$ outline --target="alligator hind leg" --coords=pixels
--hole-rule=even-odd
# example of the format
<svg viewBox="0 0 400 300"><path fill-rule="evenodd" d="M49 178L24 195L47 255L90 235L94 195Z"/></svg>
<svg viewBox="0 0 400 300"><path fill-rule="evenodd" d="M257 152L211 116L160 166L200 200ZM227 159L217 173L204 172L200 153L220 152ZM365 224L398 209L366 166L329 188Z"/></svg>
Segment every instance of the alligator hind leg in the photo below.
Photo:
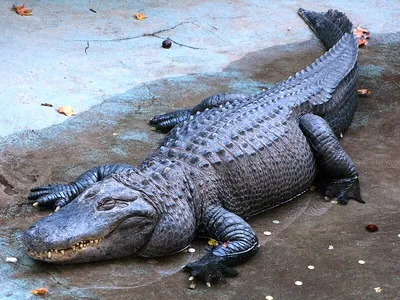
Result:
<svg viewBox="0 0 400 300"><path fill-rule="evenodd" d="M358 174L352 161L342 148L337 138L327 122L322 118L316 115L310 114L306 114L300 118L300 127L312 147L317 160L318 166L323 173L327 178L325 194L328 197L337 199L341 204L346 204L350 197L360 202L364 203L361 197Z"/></svg>
<svg viewBox="0 0 400 300"><path fill-rule="evenodd" d="M108 164L95 167L87 171L81 175L74 181L67 184L62 183L60 184L52 184L45 186L41 186L30 189L31 193L27 196L29 200L36 200L33 206L48 206L63 207L69 203L77 196L95 183L113 174L122 172L129 169L133 169L133 167L125 164Z"/></svg>
<svg viewBox="0 0 400 300"><path fill-rule="evenodd" d="M253 95L246 93L234 93L230 94L218 94L207 98L203 100L197 105L191 109L185 109L179 110L164 114L156 116L149 121L150 125L154 126L158 130L166 132L170 130L176 125L188 119L191 115L195 115L197 112L201 112L208 108L209 109L222 105L228 102L231 102L239 100L244 100L248 99Z"/></svg>

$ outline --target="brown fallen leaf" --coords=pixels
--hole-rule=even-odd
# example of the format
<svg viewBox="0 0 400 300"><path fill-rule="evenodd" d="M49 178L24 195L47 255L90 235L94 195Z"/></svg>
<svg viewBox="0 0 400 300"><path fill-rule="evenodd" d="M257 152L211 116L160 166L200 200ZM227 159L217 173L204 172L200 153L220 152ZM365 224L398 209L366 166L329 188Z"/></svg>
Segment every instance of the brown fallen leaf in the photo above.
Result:
<svg viewBox="0 0 400 300"><path fill-rule="evenodd" d="M360 95L365 96L369 96L371 93L372 92L368 89L359 89L358 91L357 89L357 94Z"/></svg>
<svg viewBox="0 0 400 300"><path fill-rule="evenodd" d="M38 295L46 295L48 291L48 288L45 287L41 288L35 289L31 291L31 294Z"/></svg>
<svg viewBox="0 0 400 300"><path fill-rule="evenodd" d="M13 10L18 14L22 16L31 16L32 14L32 9L25 8L25 4L24 4L20 6L14 5L13 4L12 10Z"/></svg>
<svg viewBox="0 0 400 300"><path fill-rule="evenodd" d="M367 28L363 28L359 26L353 30L353 33L357 36L358 40L358 46L365 45L369 44L367 40L370 39L370 34Z"/></svg>
<svg viewBox="0 0 400 300"><path fill-rule="evenodd" d="M145 14L138 12L136 13L135 14L135 18L138 20L145 20L147 17Z"/></svg>
<svg viewBox="0 0 400 300"><path fill-rule="evenodd" d="M65 114L67 116L71 116L76 115L76 112L74 112L71 106L62 106L58 108L58 112L61 113Z"/></svg>

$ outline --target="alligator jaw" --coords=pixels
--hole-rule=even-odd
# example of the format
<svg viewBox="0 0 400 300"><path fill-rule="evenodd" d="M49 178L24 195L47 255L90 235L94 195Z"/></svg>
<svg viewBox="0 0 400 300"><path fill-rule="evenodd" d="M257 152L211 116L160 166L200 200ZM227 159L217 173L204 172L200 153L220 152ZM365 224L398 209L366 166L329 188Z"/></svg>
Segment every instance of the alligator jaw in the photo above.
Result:
<svg viewBox="0 0 400 300"><path fill-rule="evenodd" d="M46 251L38 252L32 249L28 249L28 255L34 259L49 262L65 262L69 261L75 257L81 252L91 250L90 248L94 249L97 246L104 241L104 237L99 238L87 240L83 240L75 244L68 248L62 249L53 249Z"/></svg>

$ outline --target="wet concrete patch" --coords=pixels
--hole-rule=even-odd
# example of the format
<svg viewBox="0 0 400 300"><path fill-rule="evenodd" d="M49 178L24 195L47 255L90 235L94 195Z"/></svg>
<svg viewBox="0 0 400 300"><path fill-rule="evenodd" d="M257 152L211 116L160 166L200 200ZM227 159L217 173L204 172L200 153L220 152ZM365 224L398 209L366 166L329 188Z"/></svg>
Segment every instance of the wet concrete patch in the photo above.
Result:
<svg viewBox="0 0 400 300"><path fill-rule="evenodd" d="M379 285L382 289L380 296L395 298L399 281L396 265L400 256L398 221L400 214L398 203L399 160L397 152L400 128L397 103L400 72L398 62L398 44L376 44L360 51L359 65L368 71L360 74L359 86L372 90L372 96L361 99L354 123L343 140L343 145L355 162L360 174L365 206L351 201L347 207L324 202L319 192L308 193L293 202L249 220L260 239L261 249L251 261L237 268L241 273L239 277L229 280L227 285L217 284L210 289L198 280L196 290L187 289L188 275L180 271L181 266L196 259L207 250L206 240L197 240L193 244L197 251L193 254L186 251L166 258L148 259L131 258L68 266L59 266L36 262L28 258L21 243L21 232L35 221L47 215L50 211L33 209L25 198L29 188L37 185L71 180L94 165L117 162L138 165L157 145L164 135L150 130L147 121L154 115L175 109L193 106L207 96L218 93L236 91L257 92L305 67L322 53L321 47L314 38L310 42L270 48L252 53L230 65L221 73L199 74L160 80L149 83L107 99L101 104L61 124L37 131L28 131L1 139L2 152L0 172L4 177L0 191L1 217L0 247L2 251L0 269L4 281L0 281L0 297L6 299L29 298L29 290L47 285L50 292L46 299L110 299L114 298L153 299L210 299L263 299L267 295L273 295L275 299L307 299L312 297L322 299L369 299L378 295L373 289ZM367 232L364 225L374 222L382 229L376 233ZM4 263L5 256L14 256L20 260L17 264ZM367 264L362 267L356 262L362 258ZM262 235L265 230L272 231L272 236ZM294 285L297 280L303 281L302 287ZM310 264L315 266L315 270L306 269ZM278 225L271 220L280 220Z"/></svg>

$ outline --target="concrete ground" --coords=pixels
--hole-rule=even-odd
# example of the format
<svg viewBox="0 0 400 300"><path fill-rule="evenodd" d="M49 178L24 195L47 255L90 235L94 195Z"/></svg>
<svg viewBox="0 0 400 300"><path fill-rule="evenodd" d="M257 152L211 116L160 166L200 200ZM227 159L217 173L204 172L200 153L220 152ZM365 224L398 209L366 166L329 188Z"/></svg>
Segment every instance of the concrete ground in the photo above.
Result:
<svg viewBox="0 0 400 300"><path fill-rule="evenodd" d="M0 85L0 299L35 299L30 290L41 287L49 287L48 299L264 299L268 295L278 299L400 299L400 216L399 159L400 126L398 102L400 75L399 43L400 2L396 1L240 1L91 1L28 1L25 6L33 9L33 17L22 17L9 10L15 2L5 0L0 4L1 52ZM293 202L249 220L259 237L261 248L255 258L237 268L241 275L225 284L216 284L209 288L197 280L195 290L188 289L188 275L180 271L181 266L199 257L207 248L205 240L194 241L195 254L185 252L169 257L148 260L132 258L69 266L59 266L36 262L27 256L20 238L24 229L50 212L32 208L25 197L31 187L52 182L69 181L93 166L118 162L136 165L154 149L163 135L150 129L146 122L156 114L194 105L207 96L223 92L240 91L257 92L303 68L323 53L323 48L296 13L299 7L320 11L335 8L345 12L356 25L361 24L372 32L371 42L359 54L359 87L371 89L372 96L362 98L352 126L342 141L343 146L353 159L359 171L365 205L351 201L347 207L325 202L319 192L309 192ZM78 114L69 118L56 112L60 105L71 105ZM161 48L161 42L168 36L175 42L169 50ZM149 18L140 22L132 17L137 10L145 13ZM375 223L380 229L373 234L365 230L365 225ZM5 263L6 257L18 257L18 263ZM272 235L264 236L263 231L271 231ZM303 281L303 286L295 285L295 281ZM53 107L40 106L49 102Z"/></svg>

